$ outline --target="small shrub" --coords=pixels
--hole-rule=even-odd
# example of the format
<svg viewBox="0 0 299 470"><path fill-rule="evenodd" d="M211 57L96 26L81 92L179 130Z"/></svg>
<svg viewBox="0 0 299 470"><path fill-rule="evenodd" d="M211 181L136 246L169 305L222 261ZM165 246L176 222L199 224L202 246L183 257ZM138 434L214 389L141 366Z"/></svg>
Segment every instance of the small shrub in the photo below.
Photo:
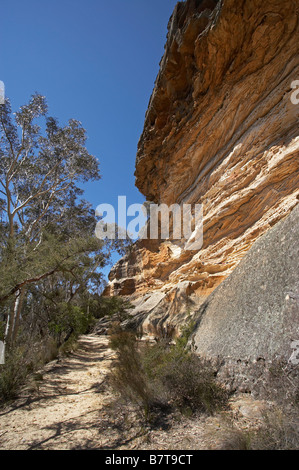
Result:
<svg viewBox="0 0 299 470"><path fill-rule="evenodd" d="M182 350L189 349L188 344L191 336L194 331L195 326L195 322L191 319L189 314L189 318L185 326L182 328L180 336L177 338L176 343L176 349Z"/></svg>
<svg viewBox="0 0 299 470"><path fill-rule="evenodd" d="M23 348L18 347L6 354L6 359L5 364L0 366L0 402L3 403L16 397L19 390L20 386L24 384L26 378L29 372L30 365L25 359L25 352Z"/></svg>
<svg viewBox="0 0 299 470"><path fill-rule="evenodd" d="M258 428L252 429L244 429L237 427L233 420L226 419L221 422L221 427L223 438L218 448L221 450L299 450L299 444L298 414L287 414L277 407L275 410L270 410L266 411ZM214 431L212 430L205 435L213 438Z"/></svg>
<svg viewBox="0 0 299 470"><path fill-rule="evenodd" d="M59 351L56 343L54 339L50 337L41 339L35 338L28 338L25 334L20 334L17 343L12 347L6 349L5 360L5 364L0 365L0 403L3 404L8 401L14 399L18 396L20 389L26 382L29 375L33 373L44 365L57 357Z"/></svg>
<svg viewBox="0 0 299 470"><path fill-rule="evenodd" d="M125 300L122 297L114 296L112 297L101 297L99 303L98 310L96 313L96 318L101 318L106 316L111 317L115 316L118 322L122 322L128 319L130 315L129 311L134 307L129 301Z"/></svg>
<svg viewBox="0 0 299 470"><path fill-rule="evenodd" d="M51 320L49 323L49 329L51 336L52 334L60 347L65 343L71 338L71 341L78 338L80 334L85 334L88 330L93 321L92 315L87 315L80 307L76 306L69 303L60 303L57 307L56 315Z"/></svg>
<svg viewBox="0 0 299 470"><path fill-rule="evenodd" d="M159 373L163 384L166 389L170 400L175 406L181 410L189 409L193 412L204 412L212 414L226 406L228 401L228 393L221 385L216 382L214 371L209 361L204 360L191 353L186 354L175 354L168 360L164 364Z"/></svg>
<svg viewBox="0 0 299 470"><path fill-rule="evenodd" d="M225 407L228 401L228 394L224 388L216 382L214 370L209 362L202 359L191 353L187 346L191 328L189 327L184 330L182 335L173 346L167 341L163 341L153 344L138 342L134 333L123 331L119 325L115 325L110 332L110 347L117 351L117 362L112 375L112 383L122 396L139 405L144 410L146 417L151 409L164 409L170 406L184 412L206 412L211 414L221 408Z"/></svg>
<svg viewBox="0 0 299 470"><path fill-rule="evenodd" d="M113 386L122 396L124 398L136 404L143 412L146 418L148 417L151 401L151 395L148 386L147 378L143 370L140 358L140 355L137 349L137 343L135 335L131 332L123 331L115 324L110 331L110 347L117 351L117 361L110 378Z"/></svg>
<svg viewBox="0 0 299 470"><path fill-rule="evenodd" d="M259 430L253 435L251 446L253 450L299 450L299 418L298 413L288 415L279 409L266 412L263 419L263 424Z"/></svg>

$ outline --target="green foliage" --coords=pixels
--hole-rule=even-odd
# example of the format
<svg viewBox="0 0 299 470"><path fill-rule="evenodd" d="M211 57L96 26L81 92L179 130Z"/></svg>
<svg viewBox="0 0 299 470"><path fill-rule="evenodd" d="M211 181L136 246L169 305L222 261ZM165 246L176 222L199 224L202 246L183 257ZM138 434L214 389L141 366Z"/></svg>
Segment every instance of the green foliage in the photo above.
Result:
<svg viewBox="0 0 299 470"><path fill-rule="evenodd" d="M114 249L123 254L128 244L127 240L100 241L94 234L97 220L92 206L82 198L81 184L100 179L99 163L97 158L89 153L86 147L86 132L81 123L71 118L66 125L61 126L58 121L49 115L45 97L35 93L26 105L22 106L16 113L12 113L9 99L0 108L0 334L1 341L7 326L7 362L1 370L3 396L14 394L27 368L20 354L32 350L33 340L41 345L41 349L35 351L38 361L32 361L29 368L33 368L47 357L51 359L59 351L72 347L78 335L88 332L101 309L99 293L103 286L102 268L108 264ZM120 318L126 313L120 304L118 310ZM43 348L49 349L49 355Z"/></svg>
<svg viewBox="0 0 299 470"><path fill-rule="evenodd" d="M24 362L24 352L21 348L17 348L11 353L6 355L6 361L4 365L0 365L0 403L15 398L20 387L24 382L27 376L28 372L27 368Z"/></svg>
<svg viewBox="0 0 299 470"><path fill-rule="evenodd" d="M0 365L0 405L17 397L21 388L25 383L29 376L36 370L40 368L45 364L57 357L59 350L56 342L51 336L43 337L31 336L29 332L21 331L14 346L10 348L6 348L5 359L5 364Z"/></svg>
<svg viewBox="0 0 299 470"><path fill-rule="evenodd" d="M111 382L114 387L121 395L135 404L143 411L147 419L148 415L151 403L151 394L148 386L148 382L142 368L141 358L139 353L135 335L131 332L123 331L118 324L114 324L111 329L110 334L110 341L109 346L117 352L117 364L111 375Z"/></svg>
<svg viewBox="0 0 299 470"><path fill-rule="evenodd" d="M129 318L129 310L133 308L133 305L128 301L121 297L115 296L113 297L101 297L99 303L98 308L98 312L97 316L100 318L107 316L110 317L116 317L116 321L123 322Z"/></svg>
<svg viewBox="0 0 299 470"><path fill-rule="evenodd" d="M166 359L159 371L160 378L167 392L170 402L182 411L189 410L193 413L198 411L212 414L226 406L228 399L228 394L224 388L215 380L215 373L210 363L190 353L186 354L174 354L171 359Z"/></svg>
<svg viewBox="0 0 299 470"><path fill-rule="evenodd" d="M90 314L88 315L82 311L80 307L65 302L58 305L56 305L55 317L49 323L49 330L57 340L58 345L60 345L72 336L76 338L81 334L87 333L88 329L93 322L93 318Z"/></svg>
<svg viewBox="0 0 299 470"><path fill-rule="evenodd" d="M41 365L41 345L31 345L27 343L23 344L20 342L12 349L6 350L5 364L0 366L0 403L16 398L20 388L24 384L27 377L35 368Z"/></svg>
<svg viewBox="0 0 299 470"><path fill-rule="evenodd" d="M5 302L11 297L15 296L22 286L27 287L57 273L77 281L84 287L94 291L99 289L102 284L101 268L107 263L113 249L123 253L126 248L127 240L100 241L95 236L96 217L91 205L82 199L83 190L78 185L83 182L98 180L100 176L98 159L89 153L86 148L86 132L79 121L72 119L64 126L60 126L57 120L47 115L47 103L43 96L34 94L28 104L21 107L19 111L12 114L9 101L0 106L0 209L1 213L0 266L1 281L0 292L0 301ZM39 124L45 119L44 133Z"/></svg>
<svg viewBox="0 0 299 470"><path fill-rule="evenodd" d="M182 351L180 350L185 350L188 346L189 341L191 336L194 331L195 325L195 321L189 317L191 316L189 314L186 325L182 328L180 336L176 339L176 349Z"/></svg>
<svg viewBox="0 0 299 470"><path fill-rule="evenodd" d="M191 322L183 330L181 336L177 339L176 343L172 345L162 341L153 345L147 342L138 343L136 337L133 333L124 331L119 327L113 329L110 334L110 346L117 351L118 359L112 375L112 382L123 397L138 404L147 417L150 410L159 407L164 408L170 406L184 413L204 412L210 414L224 408L227 404L229 396L227 392L215 379L215 371L210 362L202 359L193 354L187 346L192 328Z"/></svg>

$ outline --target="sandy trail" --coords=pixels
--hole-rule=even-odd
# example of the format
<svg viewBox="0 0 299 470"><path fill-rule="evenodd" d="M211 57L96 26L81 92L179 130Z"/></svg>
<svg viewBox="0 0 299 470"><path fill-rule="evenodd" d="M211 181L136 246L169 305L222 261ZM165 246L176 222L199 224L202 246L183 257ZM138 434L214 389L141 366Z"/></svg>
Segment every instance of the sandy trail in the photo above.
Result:
<svg viewBox="0 0 299 470"><path fill-rule="evenodd" d="M80 338L79 347L71 356L49 363L42 372L43 379L34 390L29 387L25 388L20 399L16 401L8 408L0 409L0 449L68 449L109 448L109 442L111 436L103 435L103 429L110 430L104 408L114 399L104 381L113 359L113 353L108 347L108 337L87 335Z"/></svg>
<svg viewBox="0 0 299 470"><path fill-rule="evenodd" d="M30 383L23 390L20 398L7 407L0 409L0 450L84 450L88 449L107 450L133 450L146 449L165 450L208 449L223 448L223 443L227 438L228 428L220 424L219 416L175 419L171 416L154 428L146 427L134 409L123 404L108 385L107 375L111 369L115 356L113 351L109 349L107 336L88 335L80 338L77 350L68 357L51 362L41 371L43 380L33 387ZM263 403L246 396L235 399L231 407L244 428L256 426L260 420Z"/></svg>

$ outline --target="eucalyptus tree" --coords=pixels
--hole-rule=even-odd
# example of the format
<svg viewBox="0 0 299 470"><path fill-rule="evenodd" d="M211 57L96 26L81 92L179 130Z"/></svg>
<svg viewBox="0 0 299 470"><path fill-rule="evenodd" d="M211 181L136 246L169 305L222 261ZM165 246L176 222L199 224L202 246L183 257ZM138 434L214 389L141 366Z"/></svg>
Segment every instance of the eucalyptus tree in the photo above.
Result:
<svg viewBox="0 0 299 470"><path fill-rule="evenodd" d="M6 317L5 339L8 344L16 338L23 304L29 286L35 285L51 276L64 276L64 280L69 279L69 296L74 296L84 286L86 290L91 282L99 282L98 268L104 265L107 255L104 250L106 244L93 236L95 224L94 214L89 204L82 200L82 191L79 184L100 179L99 163L96 157L90 154L86 148L86 132L79 121L72 119L64 126L60 126L57 119L49 116L45 97L35 93L28 103L13 114L8 99L0 108L0 256L0 273L1 277L0 298Z"/></svg>

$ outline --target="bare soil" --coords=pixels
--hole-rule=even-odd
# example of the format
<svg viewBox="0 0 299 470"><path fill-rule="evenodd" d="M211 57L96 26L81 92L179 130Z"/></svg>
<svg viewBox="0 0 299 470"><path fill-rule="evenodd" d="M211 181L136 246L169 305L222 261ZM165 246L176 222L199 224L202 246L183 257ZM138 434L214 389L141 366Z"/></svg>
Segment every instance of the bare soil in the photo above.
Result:
<svg viewBox="0 0 299 470"><path fill-rule="evenodd" d="M233 398L229 411L212 417L202 416L190 419L181 415L162 416L157 422L145 425L136 409L122 403L109 385L107 377L112 366L115 354L109 349L107 336L88 335L80 338L78 348L70 356L51 362L41 371L32 377L17 400L0 410L0 450L29 450L33 449L48 450L88 449L109 450L150 449L154 450L209 449L222 449L232 445L242 447L243 443L235 442L239 437L231 426L232 418L236 427L244 430L258 427L266 404L255 400L248 395Z"/></svg>

